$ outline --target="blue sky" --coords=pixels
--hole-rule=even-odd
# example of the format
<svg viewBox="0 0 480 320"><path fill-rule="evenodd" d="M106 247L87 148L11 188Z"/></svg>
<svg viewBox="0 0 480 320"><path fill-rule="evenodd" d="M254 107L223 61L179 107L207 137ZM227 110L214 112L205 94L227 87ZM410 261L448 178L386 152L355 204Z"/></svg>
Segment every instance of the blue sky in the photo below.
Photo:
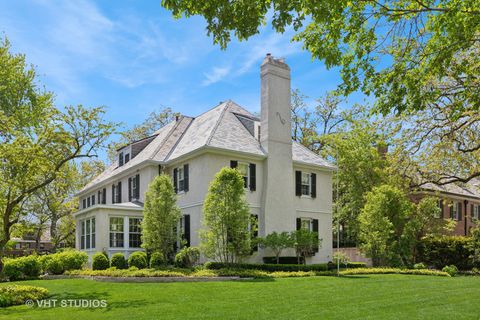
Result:
<svg viewBox="0 0 480 320"><path fill-rule="evenodd" d="M29 62L36 65L42 83L50 90L56 93L57 106L82 104L86 106L106 106L108 119L123 123L123 129L143 121L150 112L168 106L183 114L195 116L213 107L221 101L232 99L250 111L258 111L260 104L259 67L262 59L268 51L277 57L285 57L292 70L292 88L297 88L310 97L309 103L313 105L314 99L335 88L340 81L338 70L326 70L322 62L312 60L308 52L302 50L301 44L291 42L292 29L281 35L273 32L270 25L265 26L258 35L245 42L233 41L226 50L222 50L206 35L204 19L199 17L175 20L170 13L160 6L160 1L98 1L0 0L0 29L11 41L13 51L25 53Z"/></svg>

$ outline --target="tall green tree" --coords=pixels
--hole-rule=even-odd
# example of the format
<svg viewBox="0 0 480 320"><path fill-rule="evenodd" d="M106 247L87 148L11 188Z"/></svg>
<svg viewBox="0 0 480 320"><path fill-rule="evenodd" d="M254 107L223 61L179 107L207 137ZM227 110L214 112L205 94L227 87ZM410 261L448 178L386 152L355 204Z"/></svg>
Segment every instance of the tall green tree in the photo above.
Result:
<svg viewBox="0 0 480 320"><path fill-rule="evenodd" d="M37 79L35 69L26 64L24 55L10 53L10 44L7 39L0 41L0 233L0 261L4 254L5 245L10 239L12 227L26 214L22 207L26 200L36 192L57 179L59 173L66 164L78 159L95 157L99 149L103 147L106 140L114 129L114 124L107 122L103 119L104 109L100 107L96 108L85 108L81 106L67 106L61 111L54 106L53 94L42 88Z"/></svg>
<svg viewBox="0 0 480 320"><path fill-rule="evenodd" d="M251 246L250 242L251 236L249 229L250 217L250 211L247 203L245 199L245 191L243 178L237 170L224 167L216 174L214 179L211 183L204 203L203 212L204 213L203 222L205 229L201 230L202 248L207 257L226 263L233 263L237 262L244 256L250 254Z"/></svg>
<svg viewBox="0 0 480 320"><path fill-rule="evenodd" d="M413 205L408 199L403 191L395 187L388 185L382 185L372 189L372 191L367 193L365 206L359 216L361 249L367 256L371 258L374 266L387 265L408 265L408 249L405 245L406 241L404 231L413 209Z"/></svg>
<svg viewBox="0 0 480 320"><path fill-rule="evenodd" d="M179 239L177 228L181 217L181 213L176 203L176 196L171 178L163 174L156 177L149 185L146 195L144 206L144 218L142 222L142 247L149 251L162 253L165 258L173 258L174 250L175 245Z"/></svg>

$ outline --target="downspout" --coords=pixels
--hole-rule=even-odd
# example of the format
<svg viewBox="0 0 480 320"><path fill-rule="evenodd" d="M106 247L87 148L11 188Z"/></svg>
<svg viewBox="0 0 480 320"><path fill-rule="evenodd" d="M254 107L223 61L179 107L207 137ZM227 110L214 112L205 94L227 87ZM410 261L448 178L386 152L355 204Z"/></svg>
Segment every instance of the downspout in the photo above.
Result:
<svg viewBox="0 0 480 320"><path fill-rule="evenodd" d="M468 204L468 200L464 200L465 211L463 212L465 212L464 217L465 218L464 225L464 234L466 237L468 233L467 226L467 218L468 214L467 216Z"/></svg>

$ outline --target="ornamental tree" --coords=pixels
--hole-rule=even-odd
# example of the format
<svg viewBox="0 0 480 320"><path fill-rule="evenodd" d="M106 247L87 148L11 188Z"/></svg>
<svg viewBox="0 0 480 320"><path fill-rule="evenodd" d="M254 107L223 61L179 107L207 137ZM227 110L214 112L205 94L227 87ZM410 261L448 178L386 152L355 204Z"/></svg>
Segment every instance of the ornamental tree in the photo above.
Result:
<svg viewBox="0 0 480 320"><path fill-rule="evenodd" d="M268 248L272 251L276 258L276 263L279 264L279 259L283 250L294 247L295 241L293 237L287 232L283 232L279 233L273 232L264 237L258 239L259 245L264 248Z"/></svg>
<svg viewBox="0 0 480 320"><path fill-rule="evenodd" d="M149 251L160 252L166 258L173 258L174 251L174 247L178 240L178 235L176 231L181 215L180 210L176 204L176 196L171 178L163 174L158 176L149 184L145 199L144 208L144 218L142 222L142 247Z"/></svg>
<svg viewBox="0 0 480 320"><path fill-rule="evenodd" d="M250 212L245 197L244 183L243 178L237 170L225 167L216 174L214 179L211 183L204 203L203 212L204 213L203 222L205 229L201 230L200 234L202 239L201 248L206 256L223 263L236 263L244 256L250 254L251 246L251 235L249 230L250 218Z"/></svg>

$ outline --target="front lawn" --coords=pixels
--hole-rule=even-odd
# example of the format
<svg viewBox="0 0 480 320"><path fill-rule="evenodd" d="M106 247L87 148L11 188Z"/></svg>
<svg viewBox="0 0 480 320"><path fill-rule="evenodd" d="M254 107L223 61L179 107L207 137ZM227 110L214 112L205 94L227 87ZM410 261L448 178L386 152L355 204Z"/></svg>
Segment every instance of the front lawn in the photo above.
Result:
<svg viewBox="0 0 480 320"><path fill-rule="evenodd" d="M480 277L444 277L401 275L370 275L350 277L322 277L269 279L249 281L191 283L118 283L99 282L83 279L25 281L20 283L44 287L48 289L52 295L51 299L106 299L109 307L94 309L66 308L30 308L26 306L18 306L0 309L0 319L116 319L306 319L477 319L480 313L480 304L476 302L476 297L480 296Z"/></svg>

